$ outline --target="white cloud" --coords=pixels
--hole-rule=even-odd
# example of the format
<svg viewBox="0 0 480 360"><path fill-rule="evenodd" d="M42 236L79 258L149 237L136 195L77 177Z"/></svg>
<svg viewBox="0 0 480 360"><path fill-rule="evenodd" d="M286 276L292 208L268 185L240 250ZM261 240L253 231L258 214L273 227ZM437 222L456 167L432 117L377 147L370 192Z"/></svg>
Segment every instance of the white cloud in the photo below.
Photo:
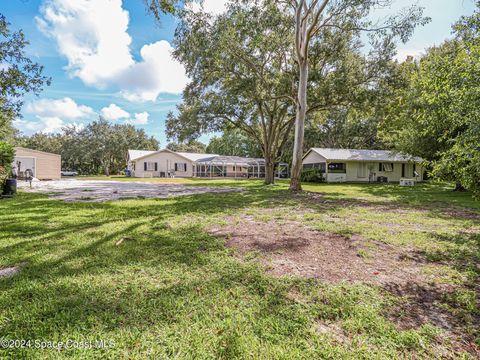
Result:
<svg viewBox="0 0 480 360"><path fill-rule="evenodd" d="M143 112L141 113L135 113L134 117L133 119L129 119L125 122L128 124L137 125L144 125L148 123L149 115L149 113L147 112Z"/></svg>
<svg viewBox="0 0 480 360"><path fill-rule="evenodd" d="M180 63L172 60L171 52L174 50L168 42L162 40L142 47L141 54L143 61L135 64L122 73L118 80L123 89L122 94L125 98L131 101L154 101L161 92L180 94L188 80L183 67Z"/></svg>
<svg viewBox="0 0 480 360"><path fill-rule="evenodd" d="M168 42L161 41L143 46L140 51L141 61L135 61L130 50L131 38L127 31L129 20L127 11L122 9L122 0L46 0L41 10L42 16L37 18L38 28L56 41L59 52L68 59L67 70L71 76L80 78L85 84L99 88L110 86L118 87L124 97L130 100L141 101L155 100L161 92L180 93L186 84L187 80L183 66L174 60L171 55L172 48Z"/></svg>
<svg viewBox="0 0 480 360"><path fill-rule="evenodd" d="M42 99L28 103L25 109L26 113L31 113L41 117L48 118L58 117L64 119L77 119L89 117L95 114L92 108L84 105L79 105L72 99L68 97L61 99Z"/></svg>
<svg viewBox="0 0 480 360"><path fill-rule="evenodd" d="M45 117L37 116L43 126L42 130L41 131L45 133L52 133L59 132L65 125L64 121L58 117Z"/></svg>
<svg viewBox="0 0 480 360"><path fill-rule="evenodd" d="M80 129L85 125L77 123L72 123L66 124L63 120L58 117L48 117L36 116L37 121L32 121L21 119L17 119L13 121L13 124L16 128L24 133L29 134L40 132L47 134L56 133L60 132L63 127L74 126Z"/></svg>
<svg viewBox="0 0 480 360"><path fill-rule="evenodd" d="M42 99L28 103L25 108L26 113L34 115L36 120L32 121L21 119L16 119L13 125L23 132L30 133L38 132L49 133L55 133L60 131L62 127L73 125L79 127L83 125L77 121L90 120L95 118L97 114L92 108L84 105L78 105L72 98L67 97L60 99Z"/></svg>
<svg viewBox="0 0 480 360"><path fill-rule="evenodd" d="M67 58L68 62L67 68L72 76L78 77L87 84L102 87L109 83L110 79L134 63L129 48L131 38L127 32L129 19L128 12L122 9L122 0L47 0L41 8L42 17L37 17L37 23L40 30L55 39L60 53Z"/></svg>
<svg viewBox="0 0 480 360"><path fill-rule="evenodd" d="M218 15L222 13L226 10L226 5L228 1L229 0L204 0L203 4L199 2L197 3L192 3L188 6L194 11L199 11L203 9L204 11L213 15Z"/></svg>
<svg viewBox="0 0 480 360"><path fill-rule="evenodd" d="M112 121L130 117L130 114L115 104L112 103L107 107L102 108L100 113L106 120L110 120Z"/></svg>
<svg viewBox="0 0 480 360"><path fill-rule="evenodd" d="M32 133L37 132L42 130L44 126L39 122L32 121L28 121L23 119L18 118L13 121L13 125L19 130L23 132L27 132Z"/></svg>

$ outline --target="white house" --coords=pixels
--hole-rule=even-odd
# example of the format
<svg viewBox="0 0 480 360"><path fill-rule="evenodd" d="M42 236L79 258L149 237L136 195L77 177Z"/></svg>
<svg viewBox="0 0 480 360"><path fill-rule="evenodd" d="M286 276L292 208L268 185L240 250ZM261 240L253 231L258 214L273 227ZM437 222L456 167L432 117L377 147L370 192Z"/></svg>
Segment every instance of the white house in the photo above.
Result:
<svg viewBox="0 0 480 360"><path fill-rule="evenodd" d="M318 168L324 175L327 182L398 182L402 179L411 179L422 182L424 170L421 164L423 159L416 157L401 154L383 150L332 149L330 148L311 148L305 155L303 159L303 169Z"/></svg>

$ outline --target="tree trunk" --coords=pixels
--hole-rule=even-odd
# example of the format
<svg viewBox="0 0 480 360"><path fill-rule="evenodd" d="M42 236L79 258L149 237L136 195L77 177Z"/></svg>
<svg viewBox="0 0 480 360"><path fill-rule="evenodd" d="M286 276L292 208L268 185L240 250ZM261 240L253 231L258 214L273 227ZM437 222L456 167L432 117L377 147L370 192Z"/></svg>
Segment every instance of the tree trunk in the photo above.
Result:
<svg viewBox="0 0 480 360"><path fill-rule="evenodd" d="M307 107L307 94L308 72L308 64L305 57L305 59L300 65L300 74L297 101L294 145L292 165L290 189L292 191L301 191L301 176L303 152L304 136L304 129Z"/></svg>
<svg viewBox="0 0 480 360"><path fill-rule="evenodd" d="M265 176L264 183L268 185L270 184L274 184L275 179L274 170L274 162L272 158L268 156L266 156L265 159Z"/></svg>

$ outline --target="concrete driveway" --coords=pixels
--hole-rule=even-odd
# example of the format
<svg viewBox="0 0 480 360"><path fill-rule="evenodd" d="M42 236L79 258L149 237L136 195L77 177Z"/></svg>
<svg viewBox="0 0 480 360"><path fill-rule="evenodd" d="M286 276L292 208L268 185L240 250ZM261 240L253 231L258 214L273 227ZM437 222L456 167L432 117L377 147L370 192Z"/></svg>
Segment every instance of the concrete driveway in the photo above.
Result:
<svg viewBox="0 0 480 360"><path fill-rule="evenodd" d="M47 181L36 181L32 183L32 189L27 182L21 181L18 182L18 188L26 192L43 193L47 193L51 198L60 199L69 202L101 202L115 200L137 198L166 198L174 196L181 196L208 193L217 193L238 192L243 190L241 188L206 186L192 186L177 184L161 184L138 182L104 181L96 180L87 180L67 179L69 180Z"/></svg>

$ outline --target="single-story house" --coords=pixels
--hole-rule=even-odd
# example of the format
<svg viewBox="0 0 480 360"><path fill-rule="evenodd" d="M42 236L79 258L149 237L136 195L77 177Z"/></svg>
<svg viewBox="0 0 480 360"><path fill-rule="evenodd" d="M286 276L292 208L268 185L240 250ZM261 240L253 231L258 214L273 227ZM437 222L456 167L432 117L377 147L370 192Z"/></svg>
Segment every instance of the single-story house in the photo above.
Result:
<svg viewBox="0 0 480 360"><path fill-rule="evenodd" d="M128 163L127 168L130 172L131 176L143 178L148 177L189 177L212 178L218 177L239 178L263 178L265 175L265 160L260 158L249 158L234 156L223 156L216 154L205 154L181 152L175 152L167 149L156 151L134 150L128 150ZM287 177L286 163L277 165L277 175L280 177Z"/></svg>
<svg viewBox="0 0 480 360"><path fill-rule="evenodd" d="M24 175L27 169L32 171L34 178L41 180L56 180L61 178L61 155L41 151L29 149L21 147L16 147L14 160L12 165L19 178L23 178Z"/></svg>
<svg viewBox="0 0 480 360"><path fill-rule="evenodd" d="M318 168L324 175L327 182L398 182L402 179L411 179L417 181L423 181L424 169L422 165L423 159L416 157L384 150L330 149L332 148L312 148L304 155L303 162L303 169Z"/></svg>

